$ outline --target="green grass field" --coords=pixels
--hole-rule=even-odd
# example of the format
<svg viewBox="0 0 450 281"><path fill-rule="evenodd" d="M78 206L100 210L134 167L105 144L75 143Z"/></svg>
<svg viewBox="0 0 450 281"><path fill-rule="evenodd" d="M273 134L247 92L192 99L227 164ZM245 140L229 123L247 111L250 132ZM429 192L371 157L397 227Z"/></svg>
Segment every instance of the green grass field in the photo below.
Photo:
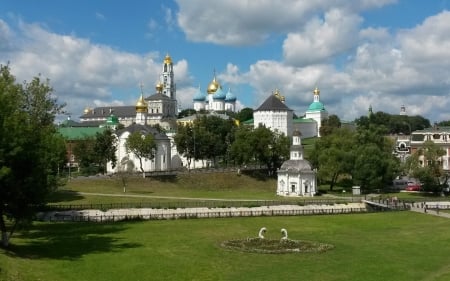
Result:
<svg viewBox="0 0 450 281"><path fill-rule="evenodd" d="M97 281L106 280L315 280L450 280L450 257L448 248L450 225L448 219L405 211L396 212L325 216L272 217L175 220L123 222L103 224L83 223L51 223L37 222L27 231L19 231L13 236L9 250L0 250L0 281L57 280ZM52 197L52 203L59 204L142 202L154 200L177 200L181 197L198 198L285 200L275 195L276 179L230 173L185 175L170 179L142 179L138 177L128 179L126 195L140 195L148 197L124 197L122 182L116 178L80 178L71 181ZM334 250L318 254L262 254L235 252L223 249L218 245L225 240L256 237L262 226L267 227L266 239L281 239L280 228L287 228L290 239L315 241L335 245ZM86 194L82 192L118 195L111 197ZM177 197L177 199L158 199L151 196Z"/></svg>
<svg viewBox="0 0 450 281"><path fill-rule="evenodd" d="M450 242L450 224L448 219L405 211L397 212L326 216L239 218L125 222L110 224L72 223L36 223L33 228L14 237L9 251L0 250L0 280L16 280L88 281L141 280L344 280L434 280L439 281L450 280L450 258L448 246ZM262 254L235 252L223 249L219 245L224 240L256 237L261 226L267 227L266 239L277 239L281 237L280 228L287 228L290 239L309 240L332 244L336 247L328 252L317 254Z"/></svg>

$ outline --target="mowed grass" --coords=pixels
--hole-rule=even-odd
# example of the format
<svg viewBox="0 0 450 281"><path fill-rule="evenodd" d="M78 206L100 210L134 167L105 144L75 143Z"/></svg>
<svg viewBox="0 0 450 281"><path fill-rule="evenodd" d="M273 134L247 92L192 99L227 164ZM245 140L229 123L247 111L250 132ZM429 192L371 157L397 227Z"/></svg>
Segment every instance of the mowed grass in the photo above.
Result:
<svg viewBox="0 0 450 281"><path fill-rule="evenodd" d="M64 186L60 187L59 191L51 198L51 203L66 204L113 203L126 202L137 202L162 201L161 197L175 197L176 200L183 200L183 198L217 199L262 200L280 200L284 199L276 195L276 179L272 178L253 176L228 172L230 173L203 173L181 174L176 177L170 178L143 178L135 176L127 179L126 184L126 192L124 192L122 180L118 177L106 177L75 178L70 181ZM115 195L117 197L108 197L91 194L96 193Z"/></svg>
<svg viewBox="0 0 450 281"><path fill-rule="evenodd" d="M0 280L102 281L127 280L331 280L409 280L450 280L450 258L448 246L450 242L450 220L443 218L405 211L399 212L341 215L207 219L144 221L103 224L83 223L36 223L31 230L14 237L9 251L0 250ZM281 239L280 228L286 228L291 239L316 241L335 245L333 250L318 254L260 254L236 252L223 249L218 245L224 240L256 237L259 229L263 226L267 228L266 239Z"/></svg>

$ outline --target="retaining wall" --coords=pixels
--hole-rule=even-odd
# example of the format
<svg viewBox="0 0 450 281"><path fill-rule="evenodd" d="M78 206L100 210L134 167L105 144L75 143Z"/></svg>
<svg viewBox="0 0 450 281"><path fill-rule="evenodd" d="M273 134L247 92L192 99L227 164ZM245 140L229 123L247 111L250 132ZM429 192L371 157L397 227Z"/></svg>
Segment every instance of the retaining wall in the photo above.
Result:
<svg viewBox="0 0 450 281"><path fill-rule="evenodd" d="M166 209L137 208L125 209L113 209L105 211L97 210L92 210L48 212L42 212L38 214L37 219L47 221L82 221L103 222L141 219L146 220L177 219L210 218L243 217L272 216L290 216L307 215L330 214L341 214L367 212L366 204L362 203L348 203L346 204L322 205L310 205L304 206L286 205L255 207L208 208L188 208Z"/></svg>

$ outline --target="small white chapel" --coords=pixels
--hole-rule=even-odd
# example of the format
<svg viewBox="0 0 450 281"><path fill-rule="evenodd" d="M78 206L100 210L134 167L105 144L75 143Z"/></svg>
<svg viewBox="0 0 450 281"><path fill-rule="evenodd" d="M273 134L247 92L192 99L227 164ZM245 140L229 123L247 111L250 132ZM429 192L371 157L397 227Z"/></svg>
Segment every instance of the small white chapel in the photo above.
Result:
<svg viewBox="0 0 450 281"><path fill-rule="evenodd" d="M311 167L310 163L306 160L303 159L303 147L301 143L301 134L297 129L293 133L293 143L290 149L290 159L285 161L277 172L277 195L284 196L313 196L317 193L316 176L316 172Z"/></svg>

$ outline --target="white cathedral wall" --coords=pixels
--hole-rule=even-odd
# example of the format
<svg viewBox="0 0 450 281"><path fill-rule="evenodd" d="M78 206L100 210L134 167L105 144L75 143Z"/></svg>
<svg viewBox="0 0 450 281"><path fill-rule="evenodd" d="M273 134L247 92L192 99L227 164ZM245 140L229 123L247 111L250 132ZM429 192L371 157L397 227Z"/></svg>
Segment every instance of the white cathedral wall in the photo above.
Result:
<svg viewBox="0 0 450 281"><path fill-rule="evenodd" d="M268 128L269 128L273 131L278 131L279 133L283 133L287 136L292 136L292 129L293 123L292 119L293 115L292 111L258 111L254 113L254 128L257 128L261 124Z"/></svg>
<svg viewBox="0 0 450 281"><path fill-rule="evenodd" d="M169 140L165 141L157 141L157 147L156 151L155 158L151 160L147 159L142 159L142 166L145 172L160 171L166 171L171 169L171 159L172 161L171 151L170 147L171 147ZM121 164L122 161L127 158L132 162L134 167L133 172L141 172L139 158L132 153L128 153L126 149L125 144L127 139L130 134L129 132L125 132L119 137L118 142L116 153L117 161L116 167L114 169L110 161L107 165L107 173L117 173L122 169Z"/></svg>
<svg viewBox="0 0 450 281"><path fill-rule="evenodd" d="M282 196L313 196L317 193L316 186L316 177L314 172L301 173L283 172L279 172L277 179L277 195ZM307 193L305 190L305 183L309 182ZM293 192L292 188L293 184L295 186Z"/></svg>

